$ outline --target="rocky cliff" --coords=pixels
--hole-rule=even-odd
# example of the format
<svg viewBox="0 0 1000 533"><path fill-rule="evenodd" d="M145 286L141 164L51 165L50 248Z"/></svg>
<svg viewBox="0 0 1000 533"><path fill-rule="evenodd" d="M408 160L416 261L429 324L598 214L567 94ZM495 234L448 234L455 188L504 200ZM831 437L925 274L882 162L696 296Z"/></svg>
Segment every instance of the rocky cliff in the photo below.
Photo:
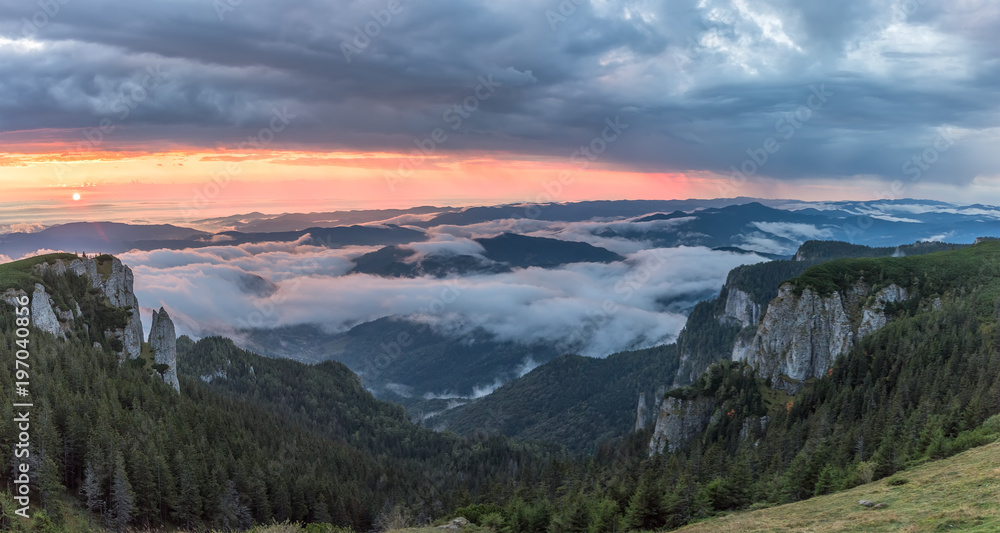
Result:
<svg viewBox="0 0 1000 533"><path fill-rule="evenodd" d="M159 370L164 381L179 392L179 384L177 376L177 352L175 327L166 310L161 307L158 312L153 313L151 328L149 338L149 343L154 355L156 365L162 365Z"/></svg>
<svg viewBox="0 0 1000 533"><path fill-rule="evenodd" d="M54 304L51 298L47 293L44 286L40 284L35 284L33 293L31 296L31 307L32 324L39 329L60 337L65 338L62 326L53 308Z"/></svg>
<svg viewBox="0 0 1000 533"><path fill-rule="evenodd" d="M697 438L710 423L716 407L715 401L711 398L698 398L687 400L667 396L663 401L649 445L650 454L660 453L665 450L670 452L674 452L693 439Z"/></svg>
<svg viewBox="0 0 1000 533"><path fill-rule="evenodd" d="M761 315L761 305L753 301L752 297L746 292L738 288L732 287L727 287L726 295L725 310L722 318L736 323L741 327L746 327L751 326L756 327L760 321Z"/></svg>
<svg viewBox="0 0 1000 533"><path fill-rule="evenodd" d="M648 392L644 392L640 393L637 405L635 431L640 431L654 424L661 407L667 386L658 386L653 394L654 401L650 402L648 398L649 396Z"/></svg>
<svg viewBox="0 0 1000 533"><path fill-rule="evenodd" d="M846 354L863 337L885 326L889 319L884 311L887 303L905 301L909 297L905 289L896 285L891 285L876 292L867 284L859 282L848 289L822 295L809 287L796 294L791 284L782 285L777 298L771 302L753 338L748 342L737 342L732 355L733 361L744 361L756 367L761 377L774 379L776 386L792 393L798 392L796 383L825 375L838 357Z"/></svg>
<svg viewBox="0 0 1000 533"><path fill-rule="evenodd" d="M736 324L741 328L734 339L731 359L736 360L745 360L744 354L748 351L754 334L761 320L763 311L766 307L754 301L748 293L738 288L727 285L726 291L725 311L720 321Z"/></svg>
<svg viewBox="0 0 1000 533"><path fill-rule="evenodd" d="M637 408L635 431L639 431L643 429L647 426L647 421L649 417L649 412L646 399L646 393L640 393Z"/></svg>
<svg viewBox="0 0 1000 533"><path fill-rule="evenodd" d="M119 353L122 357L137 358L141 354L142 328L138 301L133 291L134 277L132 270L116 258L105 257L99 258L79 258L68 261L62 259L51 262L41 262L33 268L34 272L39 275L49 272L55 275L65 275L68 271L88 279L92 287L99 290L113 306L129 310L131 315L125 327L106 332L107 337L121 340L123 348ZM74 311L59 311L53 307L51 300L40 285L36 285L33 297L33 321L36 327L57 335L66 331L74 318L80 315L79 308Z"/></svg>
<svg viewBox="0 0 1000 533"><path fill-rule="evenodd" d="M132 315L125 329L115 333L120 335L125 348L125 352L129 358L137 358L141 351L142 334L143 332L138 301L133 291L134 277L132 270L116 258L112 258L111 273L103 283L102 290L109 299L112 305L122 308L130 308Z"/></svg>

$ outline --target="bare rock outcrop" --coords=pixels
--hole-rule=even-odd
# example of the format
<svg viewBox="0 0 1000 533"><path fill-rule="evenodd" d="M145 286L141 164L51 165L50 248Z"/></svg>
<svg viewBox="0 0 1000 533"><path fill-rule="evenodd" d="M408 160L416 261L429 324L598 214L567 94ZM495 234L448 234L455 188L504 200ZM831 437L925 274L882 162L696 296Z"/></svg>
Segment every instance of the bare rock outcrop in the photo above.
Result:
<svg viewBox="0 0 1000 533"><path fill-rule="evenodd" d="M760 322L761 314L761 305L753 301L752 297L743 290L736 288L728 288L726 298L724 318L734 321L742 327L755 326Z"/></svg>
<svg viewBox="0 0 1000 533"><path fill-rule="evenodd" d="M858 329L858 336L863 337L885 326L889 320L885 312L885 308L887 304L892 303L903 302L909 298L908 291L894 284L883 289L876 294L871 304L866 305L863 309L862 319Z"/></svg>
<svg viewBox="0 0 1000 533"><path fill-rule="evenodd" d="M646 397L646 393L640 393L637 407L637 411L635 429L636 432L640 431L646 427L649 415L649 411L647 407Z"/></svg>
<svg viewBox="0 0 1000 533"><path fill-rule="evenodd" d="M655 424L658 414L663 402L663 399L667 390L666 386L661 385L657 387L653 395L654 401L649 401L649 391L640 393L637 405L635 431L640 431Z"/></svg>
<svg viewBox="0 0 1000 533"><path fill-rule="evenodd" d="M696 438L708 427L716 406L715 401L711 398L697 398L689 400L679 398L669 397L663 401L649 446L650 455L664 451L675 452L687 443Z"/></svg>
<svg viewBox="0 0 1000 533"><path fill-rule="evenodd" d="M8 289L2 294L0 294L0 300L1 300L14 307L20 307L19 301L20 301L22 297L27 296L27 294L24 290L20 289Z"/></svg>
<svg viewBox="0 0 1000 533"><path fill-rule="evenodd" d="M103 281L100 275L98 274L97 263L95 259L76 259L71 261L68 268L78 276L86 277L91 281L91 285L95 288L99 288L103 289ZM61 260L58 264L62 264Z"/></svg>
<svg viewBox="0 0 1000 533"><path fill-rule="evenodd" d="M143 331L138 301L134 293L134 273L117 258L111 258L110 271L105 278L101 273L97 258L78 258L68 262L62 260L41 263L35 267L40 275L47 271L57 275L65 275L68 271L89 279L92 287L100 290L114 307L129 308L131 315L125 327L105 332L107 337L120 339L123 346L120 356L134 359L140 356Z"/></svg>
<svg viewBox="0 0 1000 533"><path fill-rule="evenodd" d="M53 308L53 304L52 300L47 293L44 286L36 283L34 287L34 291L31 298L31 314L32 324L38 329L60 337L65 338L60 322Z"/></svg>
<svg viewBox="0 0 1000 533"><path fill-rule="evenodd" d="M124 345L124 353L131 359L138 358L141 352L142 330L140 311L138 301L133 291L134 285L134 275L131 269L125 265L118 258L112 258L111 273L107 280L103 281L103 291L113 306L124 308L130 308L131 316L125 328L113 333L119 335Z"/></svg>
<svg viewBox="0 0 1000 533"><path fill-rule="evenodd" d="M164 365L167 367L161 373L163 380L177 391L180 391L176 368L177 364L177 352L175 327L166 310L161 307L159 311L153 313L151 328L149 338L149 343L154 355L156 365Z"/></svg>
<svg viewBox="0 0 1000 533"><path fill-rule="evenodd" d="M835 360L849 352L861 338L885 326L888 320L885 310L887 303L905 301L908 297L907 290L893 284L872 295L869 285L860 282L848 289L822 295L809 287L796 295L791 284L785 284L780 288L778 297L770 303L754 337L749 342L737 340L732 357L735 361L744 361L758 368L758 375L765 378L788 378L795 382L824 376L832 367ZM785 389L794 394L798 390L794 387ZM776 382L776 386L783 388L787 385Z"/></svg>

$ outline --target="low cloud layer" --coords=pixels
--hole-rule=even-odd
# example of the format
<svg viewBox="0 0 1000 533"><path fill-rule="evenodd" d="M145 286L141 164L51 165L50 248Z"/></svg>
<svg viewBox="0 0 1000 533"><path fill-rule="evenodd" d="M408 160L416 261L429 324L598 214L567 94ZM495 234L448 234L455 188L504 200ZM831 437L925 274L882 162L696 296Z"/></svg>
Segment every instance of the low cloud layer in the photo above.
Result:
<svg viewBox="0 0 1000 533"><path fill-rule="evenodd" d="M432 324L436 330L461 334L483 327L501 340L552 343L568 351L599 357L625 349L650 346L672 340L683 326L686 317L679 311L718 291L731 267L762 260L758 257L696 248L649 249L629 253L626 261L608 264L578 263L555 269L530 268L502 274L476 275L453 279L415 278L385 278L362 274L346 274L353 265L350 259L372 249L362 247L334 250L305 245L300 242L127 253L120 256L135 271L137 296L145 309L164 305L175 319L180 333L192 335L229 334L249 327L265 329L306 324L316 325L331 333L342 332L356 325L385 316L401 315ZM248 290L246 276L260 276L273 291ZM465 241L436 241L466 245Z"/></svg>
<svg viewBox="0 0 1000 533"><path fill-rule="evenodd" d="M440 233L427 241L410 243L402 247L415 251L416 255L409 257L408 261L415 262L427 256L438 256L443 257L461 255L481 256L485 251L482 245L472 239L459 237L450 234Z"/></svg>

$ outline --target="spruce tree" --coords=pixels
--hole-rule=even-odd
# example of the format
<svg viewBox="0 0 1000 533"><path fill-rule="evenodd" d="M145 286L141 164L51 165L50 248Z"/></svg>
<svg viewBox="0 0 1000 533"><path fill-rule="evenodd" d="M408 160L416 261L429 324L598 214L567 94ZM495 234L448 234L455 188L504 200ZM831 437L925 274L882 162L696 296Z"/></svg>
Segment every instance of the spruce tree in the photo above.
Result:
<svg viewBox="0 0 1000 533"><path fill-rule="evenodd" d="M131 522L134 510L134 495L125 468L124 460L120 452L115 453L113 478L111 483L110 506L108 517L109 524L117 531L124 531L127 525Z"/></svg>

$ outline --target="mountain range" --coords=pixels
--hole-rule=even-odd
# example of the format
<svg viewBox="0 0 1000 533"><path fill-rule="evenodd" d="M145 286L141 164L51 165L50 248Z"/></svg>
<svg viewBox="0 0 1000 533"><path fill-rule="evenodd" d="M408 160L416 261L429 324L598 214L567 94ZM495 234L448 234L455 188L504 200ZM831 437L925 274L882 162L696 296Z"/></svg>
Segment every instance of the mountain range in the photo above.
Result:
<svg viewBox="0 0 1000 533"><path fill-rule="evenodd" d="M288 520L370 529L404 516L417 523L464 514L477 524L512 532L673 528L720 513L801 500L854 487L882 478L905 479L907 468L994 441L1000 434L1000 346L996 343L1000 241L980 238L976 244L925 243L875 248L840 242L807 241L788 259L741 265L730 271L717 297L695 304L676 342L596 359L543 351L546 364L526 365L491 394L428 399L405 410L373 397L350 367L372 362L372 339L413 338L416 350L373 369L425 380L464 354L472 368L491 363L493 373L515 364L524 347L497 344L484 353L414 322L385 318L359 326L326 347L354 363L308 363L257 356L222 337L174 338L172 313L157 311L148 343L140 332L142 303L132 287L142 277L116 258L52 254L0 265L0 335L16 336L15 309L29 294L34 321L32 389L38 427L33 491L57 523L77 520L75 513L89 513L109 529L168 526L238 529L262 522ZM15 532L27 526L14 515L10 495L4 495L0 526ZM0 445L9 446L19 438L8 416L0 427ZM0 382L12 381L12 369L2 366ZM11 405L10 387L3 387L0 402ZM445 413L414 412L445 407ZM410 390L388 391L404 398ZM70 500L69 509L51 503Z"/></svg>

